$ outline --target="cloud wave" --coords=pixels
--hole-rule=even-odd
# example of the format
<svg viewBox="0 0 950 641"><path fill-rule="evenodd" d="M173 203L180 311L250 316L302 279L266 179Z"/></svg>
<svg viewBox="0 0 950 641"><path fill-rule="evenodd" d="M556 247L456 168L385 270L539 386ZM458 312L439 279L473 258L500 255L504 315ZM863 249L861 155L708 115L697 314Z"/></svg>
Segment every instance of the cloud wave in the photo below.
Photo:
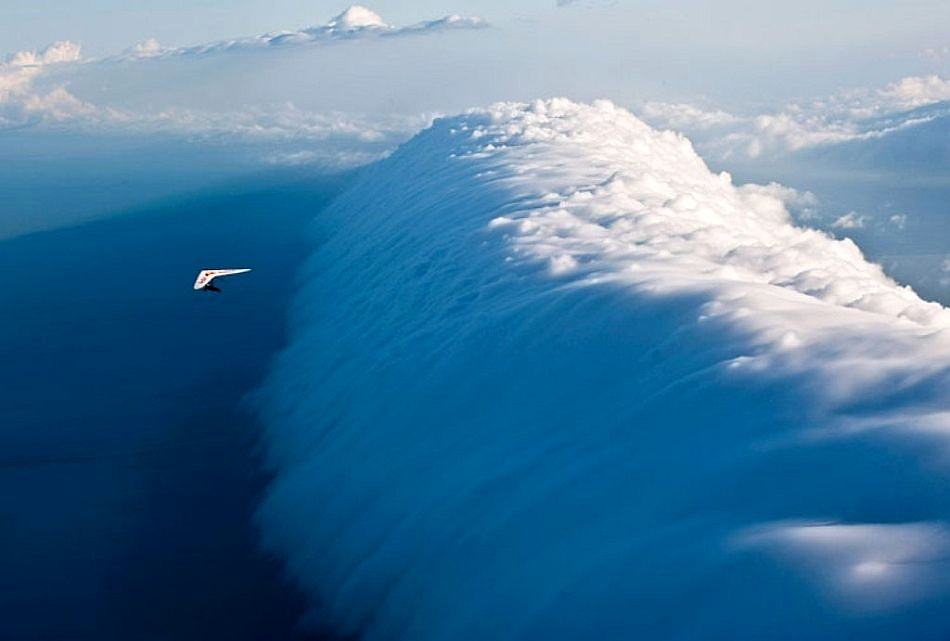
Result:
<svg viewBox="0 0 950 641"><path fill-rule="evenodd" d="M334 205L315 219L316 248L302 275L290 342L264 390L268 456L276 477L260 513L268 546L286 556L289 570L312 597L314 620L365 639L632 639L836 638L845 635L887 639L946 637L950 585L941 580L894 600L895 585L922 584L945 573L946 562L924 550L947 548L946 468L950 449L950 311L893 282L852 243L792 225L779 186L735 186L729 175L712 173L680 134L656 131L618 106L555 100L495 106L439 121L362 175ZM822 565L866 577L860 588L832 592Z"/></svg>

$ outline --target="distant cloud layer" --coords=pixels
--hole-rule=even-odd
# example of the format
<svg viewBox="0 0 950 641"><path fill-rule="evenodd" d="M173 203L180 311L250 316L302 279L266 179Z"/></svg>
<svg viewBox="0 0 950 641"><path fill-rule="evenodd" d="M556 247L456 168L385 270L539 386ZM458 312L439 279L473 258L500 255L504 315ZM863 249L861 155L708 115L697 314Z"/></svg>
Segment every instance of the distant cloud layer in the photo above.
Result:
<svg viewBox="0 0 950 641"><path fill-rule="evenodd" d="M331 110L317 112L299 109L289 102L256 107L243 106L228 110L207 110L170 106L146 111L83 100L66 88L70 78L81 72L109 76L119 63L226 54L230 52L309 46L347 40L398 38L442 32L484 28L488 24L479 18L452 15L403 27L387 24L377 13L356 4L322 26L168 49L152 38L135 45L122 54L101 59L82 59L80 45L64 40L40 50L15 52L0 64L0 130L48 124L68 125L86 129L119 128L147 132L168 132L204 136L236 136L253 140L286 140L321 141L321 152L283 152L267 156L267 162L286 164L321 161L354 165L374 160L430 122L433 114L420 113L407 116L371 115ZM153 70L142 66L143 77Z"/></svg>
<svg viewBox="0 0 950 641"><path fill-rule="evenodd" d="M331 52L333 43L364 41L394 41L429 34L475 30L488 26L484 20L455 14L407 26L394 26L370 9L356 4L322 25L179 47L166 47L153 38L145 40L116 55L98 59L81 59L79 45L64 40L41 50L16 52L0 65L0 129L52 124L89 128L133 128L146 131L176 131L191 135L232 136L258 138L352 141L355 150L347 158L375 158L409 137L420 124L430 122L433 100L402 109L402 118L379 112L362 114L362 104L333 105L325 96L303 109L295 101L305 88L276 97L265 91L242 103L210 105L203 102L177 99L195 93L198 88L172 77L194 58L239 61L229 53L281 51L302 48ZM938 75L908 76L881 88L854 90L761 113L734 113L721 108L682 103L644 102L637 111L652 125L686 133L706 158L737 159L779 155L856 141L873 141L950 116L950 80ZM126 95L96 95L96 88L112 85L112 77L134 75L129 104L122 103ZM359 90L377 99L382 92L372 90L375 78ZM134 91L159 97L135 103ZM591 6L605 4L562 0L561 5ZM214 94L226 98L238 79ZM549 89L557 93L562 85L557 82ZM85 90L78 78L86 78Z"/></svg>
<svg viewBox="0 0 950 641"><path fill-rule="evenodd" d="M366 38L411 36L450 30L484 28L488 24L480 18L454 14L404 27L397 27L386 23L379 14L361 5L354 5L325 24L292 31L284 31L177 48L163 48L156 40L151 39L137 45L122 57L142 58L168 56L203 55L239 50L275 47L310 45L338 40L349 40Z"/></svg>
<svg viewBox="0 0 950 641"><path fill-rule="evenodd" d="M424 122L418 119L398 122L382 117L371 122L353 114L304 112L289 104L271 109L213 112L174 108L142 113L90 104L77 98L62 86L45 91L37 87L35 81L44 71L80 61L80 46L70 42L59 42L39 51L21 51L11 56L8 62L0 66L0 127L19 127L42 123L71 123L87 127L132 127L148 131L169 130L214 136L229 134L259 139L289 137L317 140L327 140L340 137L367 144L384 141L391 130L406 130L407 136Z"/></svg>
<svg viewBox="0 0 950 641"><path fill-rule="evenodd" d="M936 75L907 77L877 90L857 90L802 104L790 104L781 111L754 115L736 115L717 109L705 109L691 104L654 102L646 102L639 111L651 124L684 132L692 136L704 152L723 158L742 156L753 158L765 155L798 151L803 149L852 141L875 139L950 115L950 80Z"/></svg>

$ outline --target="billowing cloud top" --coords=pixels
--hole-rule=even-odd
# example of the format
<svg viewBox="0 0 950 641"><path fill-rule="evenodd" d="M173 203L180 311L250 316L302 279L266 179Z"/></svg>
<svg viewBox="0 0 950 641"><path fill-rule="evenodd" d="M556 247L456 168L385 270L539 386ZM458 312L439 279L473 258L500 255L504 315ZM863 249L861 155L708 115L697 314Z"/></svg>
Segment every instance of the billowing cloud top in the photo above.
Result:
<svg viewBox="0 0 950 641"><path fill-rule="evenodd" d="M21 126L26 123L47 119L64 119L90 116L97 110L77 99L60 86L46 92L35 91L33 84L37 77L46 69L52 66L78 62L80 58L80 46L67 40L55 43L40 51L21 51L9 56L6 63L0 64L0 128L7 126Z"/></svg>
<svg viewBox="0 0 950 641"><path fill-rule="evenodd" d="M950 101L950 80L934 75L923 77L908 77L889 86L880 92L881 96L892 101L892 105L897 108L909 109L944 101Z"/></svg>
<svg viewBox="0 0 950 641"><path fill-rule="evenodd" d="M33 67L66 62L74 62L80 60L80 45L68 41L59 41L40 51L20 51L9 56L6 65L10 67Z"/></svg>

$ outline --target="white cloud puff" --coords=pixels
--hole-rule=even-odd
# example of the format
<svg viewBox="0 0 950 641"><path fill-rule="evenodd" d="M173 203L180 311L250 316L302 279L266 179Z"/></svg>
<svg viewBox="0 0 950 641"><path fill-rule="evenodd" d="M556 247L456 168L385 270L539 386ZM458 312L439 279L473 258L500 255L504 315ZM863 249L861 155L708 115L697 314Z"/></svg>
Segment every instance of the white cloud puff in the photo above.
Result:
<svg viewBox="0 0 950 641"><path fill-rule="evenodd" d="M950 100L950 80L934 75L922 77L906 77L880 91L879 96L884 99L888 109L910 109L939 102Z"/></svg>
<svg viewBox="0 0 950 641"><path fill-rule="evenodd" d="M78 44L68 41L58 41L39 51L20 51L10 55L5 63L7 67L41 67L45 65L79 61L81 48Z"/></svg>
<svg viewBox="0 0 950 641"><path fill-rule="evenodd" d="M833 228L851 230L864 228L867 222L868 217L853 211L842 215L835 219L832 223Z"/></svg>

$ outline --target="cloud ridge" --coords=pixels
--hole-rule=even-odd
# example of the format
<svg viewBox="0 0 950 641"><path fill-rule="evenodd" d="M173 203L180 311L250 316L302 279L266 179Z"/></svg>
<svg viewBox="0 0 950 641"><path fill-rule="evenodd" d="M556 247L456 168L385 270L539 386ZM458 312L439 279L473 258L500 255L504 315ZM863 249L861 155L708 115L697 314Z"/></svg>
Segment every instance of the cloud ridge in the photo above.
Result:
<svg viewBox="0 0 950 641"><path fill-rule="evenodd" d="M947 560L925 554L927 545L947 546L946 481L923 465L946 466L950 428L950 311L899 285L863 257L856 244L792 225L783 199L794 195L779 186L735 186L728 174L712 173L683 136L655 130L614 104L555 100L498 105L437 121L385 160L364 170L355 184L314 221L319 244L304 270L288 347L263 390L268 458L276 476L260 512L266 544L287 559L288 571L312 597L313 618L340 633L368 639L776 638L794 640L854 633L877 639L901 639L910 624L928 640L946 636ZM928 586L904 599L891 598L908 581ZM862 586L837 590L838 579L859 574Z"/></svg>

